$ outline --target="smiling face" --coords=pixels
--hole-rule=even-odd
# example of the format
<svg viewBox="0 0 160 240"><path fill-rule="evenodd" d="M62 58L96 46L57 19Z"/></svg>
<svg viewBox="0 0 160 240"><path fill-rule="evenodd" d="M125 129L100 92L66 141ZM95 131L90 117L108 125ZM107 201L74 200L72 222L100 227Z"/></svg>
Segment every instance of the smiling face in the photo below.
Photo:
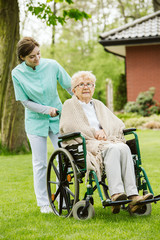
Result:
<svg viewBox="0 0 160 240"><path fill-rule="evenodd" d="M75 96L81 101L87 103L89 103L92 98L92 97L94 93L95 86L94 82L90 80L84 79L84 80L80 82L77 86L75 86L72 90Z"/></svg>
<svg viewBox="0 0 160 240"><path fill-rule="evenodd" d="M32 52L28 55L24 57L21 56L21 58L24 62L25 60L26 65L27 65L33 68L33 69L37 66L39 65L41 55L40 54L40 50L38 46L35 46L35 47Z"/></svg>

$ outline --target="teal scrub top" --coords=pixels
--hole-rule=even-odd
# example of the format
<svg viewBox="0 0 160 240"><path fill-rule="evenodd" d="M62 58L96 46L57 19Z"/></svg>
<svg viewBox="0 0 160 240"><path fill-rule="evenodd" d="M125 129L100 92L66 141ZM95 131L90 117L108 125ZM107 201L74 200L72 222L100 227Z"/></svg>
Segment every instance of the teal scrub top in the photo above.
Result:
<svg viewBox="0 0 160 240"><path fill-rule="evenodd" d="M54 60L50 59L45 59L41 58L40 63L34 70L23 62L17 66L12 70L12 77L15 93L16 100L22 101L29 100L33 101L33 102L48 106L54 107L61 111L62 107L62 104L59 97L57 89L57 80L63 88L67 89L71 87L71 78L58 62ZM35 112L25 108L25 129L28 134L43 136L48 136L49 129L50 127L54 134L59 133L59 117L49 117L51 116Z"/></svg>

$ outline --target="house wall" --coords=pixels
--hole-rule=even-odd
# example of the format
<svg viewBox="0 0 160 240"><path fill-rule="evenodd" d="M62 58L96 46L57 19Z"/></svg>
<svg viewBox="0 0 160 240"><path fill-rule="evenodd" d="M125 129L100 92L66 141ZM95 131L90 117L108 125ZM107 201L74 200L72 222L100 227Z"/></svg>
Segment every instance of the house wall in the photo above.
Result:
<svg viewBox="0 0 160 240"><path fill-rule="evenodd" d="M135 101L139 93L142 92L146 91L151 87L155 87L155 94L154 99L158 100L160 103L160 44L158 45L134 46L130 47L126 47L126 65L127 87L127 100L130 101Z"/></svg>

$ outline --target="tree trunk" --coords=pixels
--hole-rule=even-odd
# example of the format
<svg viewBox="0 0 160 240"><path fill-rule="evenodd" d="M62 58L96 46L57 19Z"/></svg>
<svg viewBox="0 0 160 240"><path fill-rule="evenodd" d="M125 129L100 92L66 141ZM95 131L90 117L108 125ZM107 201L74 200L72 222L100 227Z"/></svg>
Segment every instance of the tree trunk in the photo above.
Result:
<svg viewBox="0 0 160 240"><path fill-rule="evenodd" d="M160 10L160 0L152 0L153 2L153 7L155 12L159 10Z"/></svg>
<svg viewBox="0 0 160 240"><path fill-rule="evenodd" d="M56 27L57 26L53 25L52 30L52 45L55 45L55 37L56 31ZM57 12L56 4L58 3L54 2L53 5L53 12L55 16Z"/></svg>
<svg viewBox="0 0 160 240"><path fill-rule="evenodd" d="M18 4L17 0L0 0L0 86L1 84L0 91L0 116L1 138L2 146L5 146L8 150L15 151L19 149L23 146L28 150L28 144L26 136L24 129L24 111L23 106L15 101L14 92L13 86L11 78L11 70L17 65L16 50L16 46L19 39L19 11Z"/></svg>

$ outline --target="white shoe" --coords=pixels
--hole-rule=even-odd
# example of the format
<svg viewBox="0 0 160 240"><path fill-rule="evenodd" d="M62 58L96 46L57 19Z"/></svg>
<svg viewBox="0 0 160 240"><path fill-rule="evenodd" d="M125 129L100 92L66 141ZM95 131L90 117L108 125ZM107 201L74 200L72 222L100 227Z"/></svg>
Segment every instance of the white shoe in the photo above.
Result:
<svg viewBox="0 0 160 240"><path fill-rule="evenodd" d="M46 205L45 206L41 206L40 209L41 213L52 213L53 212L51 208L49 207L51 206Z"/></svg>

